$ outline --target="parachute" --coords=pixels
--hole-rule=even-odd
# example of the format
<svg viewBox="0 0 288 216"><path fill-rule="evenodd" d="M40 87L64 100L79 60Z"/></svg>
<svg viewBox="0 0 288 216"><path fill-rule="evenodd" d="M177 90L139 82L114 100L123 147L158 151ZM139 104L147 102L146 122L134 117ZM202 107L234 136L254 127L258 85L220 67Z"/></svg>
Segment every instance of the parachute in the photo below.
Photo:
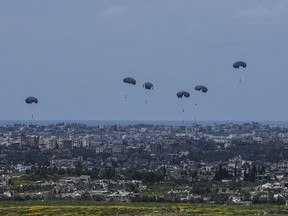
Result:
<svg viewBox="0 0 288 216"><path fill-rule="evenodd" d="M143 84L143 88L149 90L150 90L154 89L154 85L150 82L146 82Z"/></svg>
<svg viewBox="0 0 288 216"><path fill-rule="evenodd" d="M38 103L38 99L36 97L30 96L25 99L26 104L34 104L32 103L37 104ZM34 115L32 114L31 116L33 120L34 116Z"/></svg>
<svg viewBox="0 0 288 216"><path fill-rule="evenodd" d="M154 85L153 84L149 82L145 82L143 85L143 88L149 90L150 90L154 89Z"/></svg>
<svg viewBox="0 0 288 216"><path fill-rule="evenodd" d="M242 67L242 68L246 68L247 64L243 61L237 61L233 64L233 68L238 69Z"/></svg>
<svg viewBox="0 0 288 216"><path fill-rule="evenodd" d="M178 91L180 92L176 92L178 93L176 94L178 98L189 98L190 97L190 93L186 91ZM184 107L182 110L183 114L185 111ZM184 120L182 120L183 125L184 124Z"/></svg>
<svg viewBox="0 0 288 216"><path fill-rule="evenodd" d="M153 90L154 89L154 85L150 82L146 82L143 84L143 88L146 90ZM147 99L145 99L145 103L147 103Z"/></svg>
<svg viewBox="0 0 288 216"><path fill-rule="evenodd" d="M123 79L123 82L130 85L136 85L136 80L134 78L130 77L127 77ZM128 97L126 92L125 98L127 98Z"/></svg>
<svg viewBox="0 0 288 216"><path fill-rule="evenodd" d="M247 64L243 61L237 61L233 64L233 68L238 69L242 68L246 68ZM239 79L240 84L242 81L241 76Z"/></svg>
<svg viewBox="0 0 288 216"><path fill-rule="evenodd" d="M38 99L35 97L30 96L26 98L25 101L27 104L32 104L33 103L37 104L38 103Z"/></svg>
<svg viewBox="0 0 288 216"><path fill-rule="evenodd" d="M190 93L186 91L180 91L177 93L177 97L180 98L184 98L182 97L189 98L190 97Z"/></svg>
<svg viewBox="0 0 288 216"><path fill-rule="evenodd" d="M194 89L197 91L204 93L208 92L208 88L205 86L201 85L197 85L197 87L196 85ZM198 103L197 100L198 102L197 98L195 103L196 107Z"/></svg>
<svg viewBox="0 0 288 216"><path fill-rule="evenodd" d="M129 84L136 85L136 80L134 78L130 77L127 77L123 79L123 82Z"/></svg>
<svg viewBox="0 0 288 216"><path fill-rule="evenodd" d="M208 88L202 85L197 85L196 87L195 85L195 90L198 91L205 93L208 91Z"/></svg>

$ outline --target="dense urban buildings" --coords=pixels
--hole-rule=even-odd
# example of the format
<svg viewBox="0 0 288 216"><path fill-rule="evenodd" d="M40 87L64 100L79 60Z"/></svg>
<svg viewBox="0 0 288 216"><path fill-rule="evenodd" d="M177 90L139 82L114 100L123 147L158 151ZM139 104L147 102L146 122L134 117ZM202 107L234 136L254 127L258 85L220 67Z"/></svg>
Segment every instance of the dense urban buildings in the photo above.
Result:
<svg viewBox="0 0 288 216"><path fill-rule="evenodd" d="M77 123L61 123L48 125L20 124L9 125L0 127L0 163L1 167L0 186L0 199L62 199L66 198L129 202L136 201L163 201L186 202L229 203L247 204L258 203L285 203L288 196L288 128L277 125L267 125L253 122L240 124L231 123L206 125L194 124L188 127L178 126L144 124L130 125L101 125L89 126Z"/></svg>

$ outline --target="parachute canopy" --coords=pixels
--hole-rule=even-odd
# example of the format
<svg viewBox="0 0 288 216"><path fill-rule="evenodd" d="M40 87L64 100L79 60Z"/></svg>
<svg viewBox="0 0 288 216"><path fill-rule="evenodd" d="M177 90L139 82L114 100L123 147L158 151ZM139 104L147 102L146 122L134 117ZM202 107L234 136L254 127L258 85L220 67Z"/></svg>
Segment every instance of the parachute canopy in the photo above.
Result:
<svg viewBox="0 0 288 216"><path fill-rule="evenodd" d="M239 69L240 67L245 68L246 68L247 64L245 62L241 61L237 61L233 64L233 68Z"/></svg>
<svg viewBox="0 0 288 216"><path fill-rule="evenodd" d="M154 85L150 82L146 82L143 84L143 88L149 90L150 90L154 89Z"/></svg>
<svg viewBox="0 0 288 216"><path fill-rule="evenodd" d="M129 84L135 85L136 84L136 80L134 78L130 77L127 77L123 79L123 82Z"/></svg>
<svg viewBox="0 0 288 216"><path fill-rule="evenodd" d="M25 101L27 104L32 104L33 103L37 104L38 103L38 99L34 97L30 96L26 98Z"/></svg>
<svg viewBox="0 0 288 216"><path fill-rule="evenodd" d="M205 93L208 91L208 88L202 85L197 85L196 87L195 85L195 90L198 91Z"/></svg>
<svg viewBox="0 0 288 216"><path fill-rule="evenodd" d="M186 98L190 97L190 93L186 91L180 91L177 93L177 97L180 98L186 97Z"/></svg>

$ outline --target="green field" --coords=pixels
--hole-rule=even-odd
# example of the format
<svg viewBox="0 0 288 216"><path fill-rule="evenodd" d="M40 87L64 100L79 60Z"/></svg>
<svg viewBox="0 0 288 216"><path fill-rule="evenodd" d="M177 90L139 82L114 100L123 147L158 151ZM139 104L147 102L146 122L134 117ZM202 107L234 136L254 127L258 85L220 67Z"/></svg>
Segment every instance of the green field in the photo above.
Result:
<svg viewBox="0 0 288 216"><path fill-rule="evenodd" d="M153 203L103 203L88 201L0 201L0 215L100 215L98 216L114 215L133 216L140 215L144 216L153 215L157 216L162 215L166 215L170 216L174 215L178 216L185 215L200 215L204 216L231 215L229 216L238 215L288 215L288 206L268 205L253 205L249 206L239 205L221 205L199 204L187 204Z"/></svg>

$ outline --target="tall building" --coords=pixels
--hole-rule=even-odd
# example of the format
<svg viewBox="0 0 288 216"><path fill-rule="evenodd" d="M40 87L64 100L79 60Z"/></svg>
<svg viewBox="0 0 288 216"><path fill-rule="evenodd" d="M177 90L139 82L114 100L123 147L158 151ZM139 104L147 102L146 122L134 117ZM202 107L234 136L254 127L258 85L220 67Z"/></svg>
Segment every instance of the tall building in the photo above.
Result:
<svg viewBox="0 0 288 216"><path fill-rule="evenodd" d="M39 147L39 136L33 135L27 135L27 136L23 134L21 136L21 143L29 144L32 147Z"/></svg>
<svg viewBox="0 0 288 216"><path fill-rule="evenodd" d="M71 150L73 148L72 141L73 140L64 140L63 139L62 144L63 149L67 149Z"/></svg>
<svg viewBox="0 0 288 216"><path fill-rule="evenodd" d="M49 138L48 147L50 149L55 149L57 146L57 139L53 138L51 138L50 140Z"/></svg>

